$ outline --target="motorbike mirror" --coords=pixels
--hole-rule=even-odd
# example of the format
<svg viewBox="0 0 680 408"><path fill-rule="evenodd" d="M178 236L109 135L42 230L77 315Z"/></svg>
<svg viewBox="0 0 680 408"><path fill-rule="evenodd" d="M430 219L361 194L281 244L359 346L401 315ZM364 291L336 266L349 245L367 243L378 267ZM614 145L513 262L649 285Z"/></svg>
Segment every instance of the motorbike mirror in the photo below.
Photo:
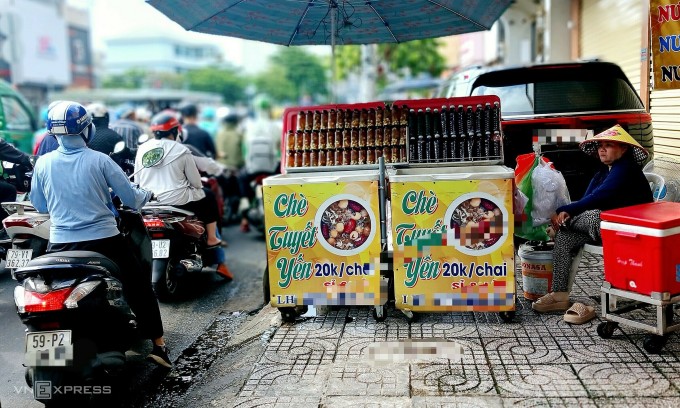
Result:
<svg viewBox="0 0 680 408"><path fill-rule="evenodd" d="M145 133L139 136L137 140L138 145L140 145L148 141L149 139L149 135Z"/></svg>
<svg viewBox="0 0 680 408"><path fill-rule="evenodd" d="M147 168L152 167L156 165L163 159L164 155L164 149L161 147L157 147L150 150L143 154L142 159L142 167Z"/></svg>
<svg viewBox="0 0 680 408"><path fill-rule="evenodd" d="M126 146L124 141L118 141L114 146L113 153L118 154L122 152L126 149Z"/></svg>

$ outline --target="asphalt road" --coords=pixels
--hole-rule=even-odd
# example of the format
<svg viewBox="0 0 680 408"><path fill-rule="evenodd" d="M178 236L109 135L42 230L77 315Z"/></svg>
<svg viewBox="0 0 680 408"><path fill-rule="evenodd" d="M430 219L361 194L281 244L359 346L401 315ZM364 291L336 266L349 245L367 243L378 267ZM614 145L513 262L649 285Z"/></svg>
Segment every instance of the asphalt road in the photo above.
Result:
<svg viewBox="0 0 680 408"><path fill-rule="evenodd" d="M257 232L241 233L236 225L223 229L224 237L229 244L227 251L227 262L236 279L228 283L211 271L204 271L192 280L187 298L180 302L160 304L164 323L166 340L173 359L183 353L218 317L235 315L239 312L249 312L262 307L262 274L265 264L265 249L264 240ZM33 400L32 390L26 387L23 366L24 328L16 314L13 298L14 281L10 277L9 270L0 270L0 401L2 408L30 408L44 406ZM129 407L140 406L145 395L152 393L167 373L144 361L143 357L150 351L150 342L141 342L134 349L139 355L131 355L119 387L125 392L114 392L112 397L106 400L113 406Z"/></svg>

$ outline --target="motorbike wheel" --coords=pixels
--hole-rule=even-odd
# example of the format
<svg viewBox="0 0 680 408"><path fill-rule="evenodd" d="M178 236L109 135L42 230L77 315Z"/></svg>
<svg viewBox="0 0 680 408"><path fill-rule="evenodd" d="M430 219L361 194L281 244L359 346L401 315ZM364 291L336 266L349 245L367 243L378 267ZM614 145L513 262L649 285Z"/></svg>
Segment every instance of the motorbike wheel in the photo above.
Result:
<svg viewBox="0 0 680 408"><path fill-rule="evenodd" d="M162 278L159 281L155 283L153 288L158 299L162 301L171 300L176 300L181 297L184 286L182 281L187 272L184 266L180 263L170 259L166 264L165 271Z"/></svg>
<svg viewBox="0 0 680 408"><path fill-rule="evenodd" d="M41 388L37 390L34 389L34 396L37 401L42 403L47 407L62 407L67 405L80 406L88 402L89 397L85 395L75 393L71 394L52 392L56 389L60 389L65 385L73 386L81 383L82 381L75 373L69 372L61 368L36 366L33 372L33 385L40 384Z"/></svg>

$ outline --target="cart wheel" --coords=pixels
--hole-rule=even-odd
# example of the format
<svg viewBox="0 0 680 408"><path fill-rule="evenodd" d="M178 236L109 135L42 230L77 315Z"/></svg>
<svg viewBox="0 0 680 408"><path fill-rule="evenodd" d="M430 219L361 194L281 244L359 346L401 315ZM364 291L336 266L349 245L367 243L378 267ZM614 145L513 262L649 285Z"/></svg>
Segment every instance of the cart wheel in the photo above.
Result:
<svg viewBox="0 0 680 408"><path fill-rule="evenodd" d="M268 265L267 265L263 273L263 293L264 305L266 305L271 302L270 284L269 281Z"/></svg>
<svg viewBox="0 0 680 408"><path fill-rule="evenodd" d="M644 338L643 343L643 347L648 353L653 354L658 354L664 346L667 340L666 336L653 335L649 335Z"/></svg>
<svg viewBox="0 0 680 408"><path fill-rule="evenodd" d="M616 322L605 321L598 324L597 328L597 332L600 337L604 339L608 339L612 337L614 332L617 327L618 329L618 323Z"/></svg>
<svg viewBox="0 0 680 408"><path fill-rule="evenodd" d="M512 311L503 311L499 312L499 316L504 323L508 323L512 322L516 314L516 312L511 310Z"/></svg>
<svg viewBox="0 0 680 408"><path fill-rule="evenodd" d="M668 326L672 325L674 318L674 305L672 304L667 306L666 305L665 311L666 325Z"/></svg>
<svg viewBox="0 0 680 408"><path fill-rule="evenodd" d="M386 315L384 306L377 306L372 309L372 315L374 319L378 322L382 322L386 320Z"/></svg>
<svg viewBox="0 0 680 408"><path fill-rule="evenodd" d="M402 312L405 316L406 318L409 323L413 323L417 321L418 319L418 315L414 312L410 310L402 310Z"/></svg>
<svg viewBox="0 0 680 408"><path fill-rule="evenodd" d="M298 315L296 312L295 307L284 307L279 309L283 321L286 322L290 323L294 323Z"/></svg>
<svg viewBox="0 0 680 408"><path fill-rule="evenodd" d="M308 311L308 305L303 305L301 306L297 306L294 308L295 310L296 315L299 316L306 314Z"/></svg>

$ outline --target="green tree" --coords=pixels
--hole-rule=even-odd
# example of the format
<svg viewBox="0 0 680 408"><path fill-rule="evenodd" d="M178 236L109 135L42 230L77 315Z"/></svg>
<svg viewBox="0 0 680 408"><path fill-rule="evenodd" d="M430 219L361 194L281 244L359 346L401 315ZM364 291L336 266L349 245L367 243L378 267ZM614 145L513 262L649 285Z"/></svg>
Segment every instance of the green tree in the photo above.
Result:
<svg viewBox="0 0 680 408"><path fill-rule="evenodd" d="M195 91L212 92L222 94L224 102L232 104L245 100L245 92L246 82L244 77L232 68L226 68L209 67L189 71L184 75L186 84L189 89Z"/></svg>
<svg viewBox="0 0 680 408"><path fill-rule="evenodd" d="M316 101L323 99L328 95L327 78L326 74L327 70L320 58L299 47L286 47L270 57L268 69L256 77L255 82L259 92L264 92L268 94L277 102L287 102L298 103L303 96L309 95Z"/></svg>
<svg viewBox="0 0 680 408"><path fill-rule="evenodd" d="M145 87L148 73L145 69L134 68L129 70L128 70L121 74L111 75L103 79L102 84L102 88L114 88L135 89Z"/></svg>
<svg viewBox="0 0 680 408"><path fill-rule="evenodd" d="M382 68L378 73L378 86L382 88L386 85L387 72L392 72L403 78L403 72L407 71L411 76L416 76L421 73L427 73L433 77L438 77L443 71L445 67L445 60L439 52L441 42L436 39L423 39L397 44L390 43L377 45L377 56L378 62ZM359 71L361 53L359 45L343 46L336 48L336 58L337 76L342 79L346 78L351 72Z"/></svg>

